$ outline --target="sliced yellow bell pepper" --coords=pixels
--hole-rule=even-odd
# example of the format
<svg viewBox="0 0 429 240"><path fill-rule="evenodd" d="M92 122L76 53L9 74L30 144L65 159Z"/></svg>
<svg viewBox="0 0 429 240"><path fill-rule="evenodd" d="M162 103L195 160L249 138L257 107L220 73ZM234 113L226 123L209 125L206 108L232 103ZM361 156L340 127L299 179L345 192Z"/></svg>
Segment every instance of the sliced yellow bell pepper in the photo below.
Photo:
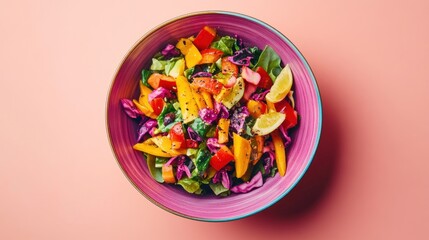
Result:
<svg viewBox="0 0 429 240"><path fill-rule="evenodd" d="M194 98L199 109L202 109L207 107L207 105L201 93L200 93L196 90L191 87L191 89L193 97Z"/></svg>
<svg viewBox="0 0 429 240"><path fill-rule="evenodd" d="M189 50L187 54L185 55L185 59L187 68L191 68L198 64L202 59L202 56L198 49L192 44L192 45Z"/></svg>
<svg viewBox="0 0 429 240"><path fill-rule="evenodd" d="M202 56L197 47L195 47L191 40L185 38L181 38L176 45L176 47L180 50L183 55L185 55L185 60L187 68L191 68L198 64L201 60Z"/></svg>
<svg viewBox="0 0 429 240"><path fill-rule="evenodd" d="M161 157L171 157L171 154L168 153L164 151L155 144L152 140L153 139L148 139L142 143L138 143L133 146L134 149L140 151L156 156Z"/></svg>
<svg viewBox="0 0 429 240"><path fill-rule="evenodd" d="M151 138L155 145L157 145L161 150L165 152L170 153L172 148L172 143L169 137L165 136L161 136L159 135L152 138Z"/></svg>
<svg viewBox="0 0 429 240"><path fill-rule="evenodd" d="M279 131L280 130L274 130L271 134L272 139L273 141L275 153L275 157L277 166L280 176L285 176L286 170L286 156L285 147L283 142L280 136Z"/></svg>
<svg viewBox="0 0 429 240"><path fill-rule="evenodd" d="M218 127L218 142L221 143L226 143L228 142L228 138L229 130L230 120L228 119L222 118L219 120Z"/></svg>
<svg viewBox="0 0 429 240"><path fill-rule="evenodd" d="M233 137L234 156L235 162L236 176L237 178L241 178L246 172L249 165L251 150L250 142L244 138L235 133L234 132Z"/></svg>
<svg viewBox="0 0 429 240"><path fill-rule="evenodd" d="M219 94L215 95L214 96L215 101L218 102L222 102L222 100L232 92L232 88L230 88L222 87L222 88Z"/></svg>
<svg viewBox="0 0 429 240"><path fill-rule="evenodd" d="M140 93L139 99L139 103L148 109L149 111L153 112L153 109L149 102L148 97L152 90L150 89L141 82L143 81L139 81Z"/></svg>
<svg viewBox="0 0 429 240"><path fill-rule="evenodd" d="M205 102L206 102L207 107L211 109L215 109L214 108L212 97L210 93L204 91L201 93L203 97Z"/></svg>
<svg viewBox="0 0 429 240"><path fill-rule="evenodd" d="M194 98L193 99L192 91L190 85L188 81L185 77L181 76L179 76L176 80L177 90L177 94L182 114L184 121L185 124L190 122L197 118L198 116L198 106Z"/></svg>
<svg viewBox="0 0 429 240"><path fill-rule="evenodd" d="M172 146L172 142L170 138L166 136L156 136L152 138L151 138L155 145L157 145L162 151L166 152L172 156L185 155L186 155L187 149L173 149Z"/></svg>
<svg viewBox="0 0 429 240"><path fill-rule="evenodd" d="M189 50L193 44L191 40L186 38L181 38L176 45L176 47L180 50L183 55L187 55L189 51Z"/></svg>
<svg viewBox="0 0 429 240"><path fill-rule="evenodd" d="M141 103L140 105L140 102L134 99L133 98L133 102L138 109L145 115L148 117L153 118L151 119L155 119L157 118L157 114L156 116L153 111L150 111L147 107L142 105Z"/></svg>

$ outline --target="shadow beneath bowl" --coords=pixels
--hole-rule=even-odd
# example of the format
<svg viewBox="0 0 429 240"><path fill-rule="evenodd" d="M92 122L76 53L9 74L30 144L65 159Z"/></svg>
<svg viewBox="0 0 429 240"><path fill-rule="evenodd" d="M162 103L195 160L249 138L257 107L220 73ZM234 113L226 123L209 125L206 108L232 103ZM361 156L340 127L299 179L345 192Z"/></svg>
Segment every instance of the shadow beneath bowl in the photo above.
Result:
<svg viewBox="0 0 429 240"><path fill-rule="evenodd" d="M335 100L331 98L322 96L323 112L322 132L319 146L312 163L307 171L301 180L291 192L278 202L269 208L257 214L246 219L245 221L254 222L259 225L266 223L270 225L274 222L281 223L290 220L294 221L305 216L316 208L316 207L328 193L335 177L339 158L339 153L341 149L341 140L340 138L338 116L339 112L335 108ZM328 95L330 93L324 92Z"/></svg>

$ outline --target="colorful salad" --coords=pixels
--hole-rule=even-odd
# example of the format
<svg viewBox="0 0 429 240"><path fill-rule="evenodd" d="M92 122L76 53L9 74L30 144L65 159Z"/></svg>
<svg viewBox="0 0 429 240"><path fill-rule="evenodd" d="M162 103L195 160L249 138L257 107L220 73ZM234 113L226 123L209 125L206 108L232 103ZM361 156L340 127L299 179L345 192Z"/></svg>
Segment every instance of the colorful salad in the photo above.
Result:
<svg viewBox="0 0 429 240"><path fill-rule="evenodd" d="M282 66L281 58L270 46L260 49L255 46L247 46L236 36L218 36L215 28L206 25L197 35L179 39L175 45L168 44L160 52L153 56L150 68L142 70L142 77L139 83L140 95L138 99L121 99L121 103L126 114L138 123L137 139L133 148L143 153L153 179L160 183L177 184L190 193L199 194L213 193L222 196L227 196L233 193L245 193L262 186L268 177L273 177L277 172L284 177L286 173L286 149L291 140L288 133L298 123L298 115L295 106L292 88L293 82L292 73L289 65Z"/></svg>

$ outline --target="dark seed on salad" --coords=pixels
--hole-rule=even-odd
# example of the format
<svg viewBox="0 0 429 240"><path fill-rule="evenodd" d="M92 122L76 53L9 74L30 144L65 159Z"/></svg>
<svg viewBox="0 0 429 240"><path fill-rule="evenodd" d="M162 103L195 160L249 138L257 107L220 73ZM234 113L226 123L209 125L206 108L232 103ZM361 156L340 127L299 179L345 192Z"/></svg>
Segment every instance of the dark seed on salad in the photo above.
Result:
<svg viewBox="0 0 429 240"><path fill-rule="evenodd" d="M263 186L266 179L275 175L285 176L287 172L286 150L292 141L289 131L298 125L299 115L295 108L292 71L288 64L284 64L278 54L268 45L261 49L255 46L246 46L238 36L219 36L215 28L206 25L194 36L186 36L177 40L176 45L168 44L153 56L151 65L142 70L138 99L121 99L120 103L126 115L138 125L138 129L134 149L141 152L147 160L148 168L154 180L160 183L178 185L191 194L213 194L224 197L233 194L243 194Z"/></svg>

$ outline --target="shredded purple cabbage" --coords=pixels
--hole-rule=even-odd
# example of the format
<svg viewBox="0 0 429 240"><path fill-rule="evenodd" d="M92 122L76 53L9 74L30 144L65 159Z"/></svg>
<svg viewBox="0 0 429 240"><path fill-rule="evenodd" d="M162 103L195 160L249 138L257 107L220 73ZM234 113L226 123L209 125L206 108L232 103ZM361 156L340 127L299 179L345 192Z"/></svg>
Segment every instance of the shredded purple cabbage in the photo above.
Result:
<svg viewBox="0 0 429 240"><path fill-rule="evenodd" d="M141 114L141 113L136 107L133 102L129 99L122 98L121 100L120 98L120 102L125 112L129 117L134 119L140 116Z"/></svg>
<svg viewBox="0 0 429 240"><path fill-rule="evenodd" d="M242 107L237 108L234 112L231 118L230 129L232 130L229 132L234 132L240 135L244 130L245 121L246 117L247 117L250 115L247 107L246 106L242 106Z"/></svg>
<svg viewBox="0 0 429 240"><path fill-rule="evenodd" d="M228 119L229 118L229 114L228 110L222 103L215 101L215 111L217 112L218 118L224 118Z"/></svg>
<svg viewBox="0 0 429 240"><path fill-rule="evenodd" d="M148 120L145 123L141 124L141 126L138 131L138 136L137 140L139 143L142 139L143 141L143 136L148 133L153 129L157 127L158 125L157 121L152 119Z"/></svg>
<svg viewBox="0 0 429 240"><path fill-rule="evenodd" d="M178 50L174 45L170 44L168 44L161 52L161 53L164 57L167 60L171 59L171 58L180 56L181 52L180 54L179 48Z"/></svg>
<svg viewBox="0 0 429 240"><path fill-rule="evenodd" d="M153 99L158 98L172 98L174 97L172 93L167 89L163 87L159 87L151 92L148 96L148 100L150 103Z"/></svg>
<svg viewBox="0 0 429 240"><path fill-rule="evenodd" d="M250 191L255 188L261 187L263 184L263 180L261 172L258 172L251 180L251 181L232 187L230 190L235 193L246 193Z"/></svg>
<svg viewBox="0 0 429 240"><path fill-rule="evenodd" d="M228 57L228 60L235 64L243 66L249 66L251 61L253 58L254 57L252 53L249 49L250 48L243 48L243 49L236 51L233 56Z"/></svg>
<svg viewBox="0 0 429 240"><path fill-rule="evenodd" d="M171 113L167 113L164 118L163 120L164 126L166 126L173 122L174 122L174 121L176 117L174 112L169 112Z"/></svg>
<svg viewBox="0 0 429 240"><path fill-rule="evenodd" d="M260 93L254 93L250 98L250 99L258 101L260 101L264 100L266 95L270 92L270 89L269 89L265 91Z"/></svg>
<svg viewBox="0 0 429 240"><path fill-rule="evenodd" d="M178 165L177 169L176 174L177 179L180 180L182 178L183 174L187 174L186 175L189 179L191 176L191 174L189 168L184 164L180 164L182 165Z"/></svg>
<svg viewBox="0 0 429 240"><path fill-rule="evenodd" d="M285 129L284 128L281 124L279 127L280 131L281 132L284 139L284 145L287 146L291 143L292 140L291 139L289 135L288 134L287 130Z"/></svg>
<svg viewBox="0 0 429 240"><path fill-rule="evenodd" d="M230 179L228 174L226 170L225 169L221 169L221 170L215 173L212 180L214 184L221 182L224 187L228 189L230 189Z"/></svg>
<svg viewBox="0 0 429 240"><path fill-rule="evenodd" d="M263 153L260 161L262 161L265 172L266 175L270 173L271 170L274 165L274 162L275 156L273 151L268 151L264 153Z"/></svg>
<svg viewBox="0 0 429 240"><path fill-rule="evenodd" d="M216 138L208 138L206 143L207 147L211 153L215 153L219 150L221 146L218 142L218 139Z"/></svg>
<svg viewBox="0 0 429 240"><path fill-rule="evenodd" d="M210 125L210 124L214 123L217 119L218 118L216 113L215 110L208 108L204 108L200 110L199 111L199 115L204 122Z"/></svg>
<svg viewBox="0 0 429 240"><path fill-rule="evenodd" d="M200 72L198 72L192 75L191 78L200 77L212 77L212 74L210 72L206 72L202 71Z"/></svg>
<svg viewBox="0 0 429 240"><path fill-rule="evenodd" d="M174 164L177 165L177 169L176 174L177 179L180 180L183 176L185 173L188 178L192 176L191 175L189 168L185 165L186 157L185 155L180 155L173 157L163 165L167 166L174 165Z"/></svg>
<svg viewBox="0 0 429 240"><path fill-rule="evenodd" d="M203 140L199 134L194 130L190 127L188 127L187 130L188 134L190 138L191 139L195 141L200 142Z"/></svg>

